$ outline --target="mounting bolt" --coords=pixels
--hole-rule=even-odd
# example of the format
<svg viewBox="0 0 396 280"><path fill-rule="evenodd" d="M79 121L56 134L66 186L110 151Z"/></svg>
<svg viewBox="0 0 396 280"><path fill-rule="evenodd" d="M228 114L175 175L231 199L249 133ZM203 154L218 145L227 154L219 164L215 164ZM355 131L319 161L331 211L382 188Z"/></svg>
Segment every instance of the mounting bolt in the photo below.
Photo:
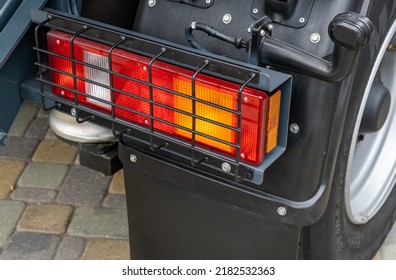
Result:
<svg viewBox="0 0 396 280"><path fill-rule="evenodd" d="M277 209L277 213L281 216L286 216L287 214L287 209L284 207L278 207Z"/></svg>
<svg viewBox="0 0 396 280"><path fill-rule="evenodd" d="M223 17L223 23L225 24L229 24L232 20L232 16L229 14L225 14Z"/></svg>
<svg viewBox="0 0 396 280"><path fill-rule="evenodd" d="M321 39L321 37L319 33L312 33L310 37L310 38L311 43L318 44Z"/></svg>
<svg viewBox="0 0 396 280"><path fill-rule="evenodd" d="M299 20L300 23L304 23L305 22L305 18L301 17Z"/></svg>
<svg viewBox="0 0 396 280"><path fill-rule="evenodd" d="M8 134L5 132L0 130L0 148L3 147L7 146L8 145L10 140Z"/></svg>
<svg viewBox="0 0 396 280"><path fill-rule="evenodd" d="M256 8L254 8L253 11L254 14L257 14L258 13L258 9Z"/></svg>
<svg viewBox="0 0 396 280"><path fill-rule="evenodd" d="M130 156L130 160L132 163L136 163L138 160L137 156L135 154L131 154Z"/></svg>
<svg viewBox="0 0 396 280"><path fill-rule="evenodd" d="M208 4L212 3L211 2L211 0L206 0L205 2Z"/></svg>
<svg viewBox="0 0 396 280"><path fill-rule="evenodd" d="M156 0L149 0L148 3L149 8L150 7L154 7L156 4Z"/></svg>
<svg viewBox="0 0 396 280"><path fill-rule="evenodd" d="M76 108L72 108L71 110L71 114L74 118L76 115Z"/></svg>
<svg viewBox="0 0 396 280"><path fill-rule="evenodd" d="M259 33L261 37L264 37L266 34L265 30L260 30L260 33Z"/></svg>
<svg viewBox="0 0 396 280"><path fill-rule="evenodd" d="M298 124L294 123L290 125L289 129L292 134L298 134L300 130L300 128Z"/></svg>
<svg viewBox="0 0 396 280"><path fill-rule="evenodd" d="M221 166L223 171L226 173L232 172L231 171L231 167L229 163L225 162L221 164L223 165Z"/></svg>

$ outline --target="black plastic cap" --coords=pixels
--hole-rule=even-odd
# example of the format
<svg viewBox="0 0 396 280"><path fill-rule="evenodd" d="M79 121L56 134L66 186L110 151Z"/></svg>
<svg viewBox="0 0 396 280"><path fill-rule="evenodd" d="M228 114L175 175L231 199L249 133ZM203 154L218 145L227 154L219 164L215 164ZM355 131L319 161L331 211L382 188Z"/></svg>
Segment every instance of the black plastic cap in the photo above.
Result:
<svg viewBox="0 0 396 280"><path fill-rule="evenodd" d="M349 12L337 15L332 21L329 26L329 35L333 42L337 45L344 48L352 50L357 50L368 44L372 36L374 29L374 27L370 19L354 12Z"/></svg>
<svg viewBox="0 0 396 280"><path fill-rule="evenodd" d="M377 81L374 81L367 101L360 127L359 133L363 134L374 133L378 131L382 128L384 124L387 119L389 113L391 101L391 95L388 89L381 83Z"/></svg>

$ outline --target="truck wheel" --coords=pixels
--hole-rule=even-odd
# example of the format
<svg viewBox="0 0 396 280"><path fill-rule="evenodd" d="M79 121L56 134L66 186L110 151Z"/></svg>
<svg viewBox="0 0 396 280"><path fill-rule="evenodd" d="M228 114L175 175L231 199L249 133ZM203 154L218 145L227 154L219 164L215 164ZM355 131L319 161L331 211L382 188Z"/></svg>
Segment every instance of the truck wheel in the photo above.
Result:
<svg viewBox="0 0 396 280"><path fill-rule="evenodd" d="M306 256L314 259L370 259L375 255L392 226L396 216L396 155L395 151L396 137L396 21L394 21L384 39L373 65L369 67L368 80L362 81L361 75L356 75L350 100L339 154L334 175L329 203L326 212L319 222L310 227L307 241L310 245ZM362 94L354 94L359 84L366 84ZM364 65L363 60L370 61L366 57L357 65Z"/></svg>

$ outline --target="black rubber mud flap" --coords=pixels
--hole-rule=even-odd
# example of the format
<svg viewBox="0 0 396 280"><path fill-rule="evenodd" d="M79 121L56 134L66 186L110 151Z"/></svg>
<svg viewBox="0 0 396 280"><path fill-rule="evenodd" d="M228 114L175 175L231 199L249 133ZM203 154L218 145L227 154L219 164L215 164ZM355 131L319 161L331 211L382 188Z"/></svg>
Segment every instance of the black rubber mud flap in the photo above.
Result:
<svg viewBox="0 0 396 280"><path fill-rule="evenodd" d="M124 164L131 249L132 259L295 259L298 252L299 237L300 227L276 223L263 218L260 214L245 210L221 200L212 198L210 193L200 193L199 186L210 186L214 191L221 185L216 180L184 169L175 165L150 157L134 149L119 143L119 155ZM198 191L190 191L185 188L187 184L194 185ZM248 199L241 194L240 199ZM228 194L224 190L224 199Z"/></svg>

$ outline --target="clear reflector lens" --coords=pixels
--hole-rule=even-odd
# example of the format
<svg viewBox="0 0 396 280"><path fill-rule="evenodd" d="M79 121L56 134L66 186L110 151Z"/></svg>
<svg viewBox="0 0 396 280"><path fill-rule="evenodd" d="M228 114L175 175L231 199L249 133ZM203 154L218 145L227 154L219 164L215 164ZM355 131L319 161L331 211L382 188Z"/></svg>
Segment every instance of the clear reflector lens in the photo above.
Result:
<svg viewBox="0 0 396 280"><path fill-rule="evenodd" d="M110 86L110 77L109 73L104 72L101 70L90 67L85 65L84 67L85 77L88 79L99 84L85 82L85 91L87 94L109 102L111 101L111 91L103 86L97 85L100 84ZM83 59L86 63L105 69L109 70L109 65L108 58L104 56L91 52L84 50L83 53ZM87 102L109 110L111 109L111 105L97 100L92 98L87 98Z"/></svg>

